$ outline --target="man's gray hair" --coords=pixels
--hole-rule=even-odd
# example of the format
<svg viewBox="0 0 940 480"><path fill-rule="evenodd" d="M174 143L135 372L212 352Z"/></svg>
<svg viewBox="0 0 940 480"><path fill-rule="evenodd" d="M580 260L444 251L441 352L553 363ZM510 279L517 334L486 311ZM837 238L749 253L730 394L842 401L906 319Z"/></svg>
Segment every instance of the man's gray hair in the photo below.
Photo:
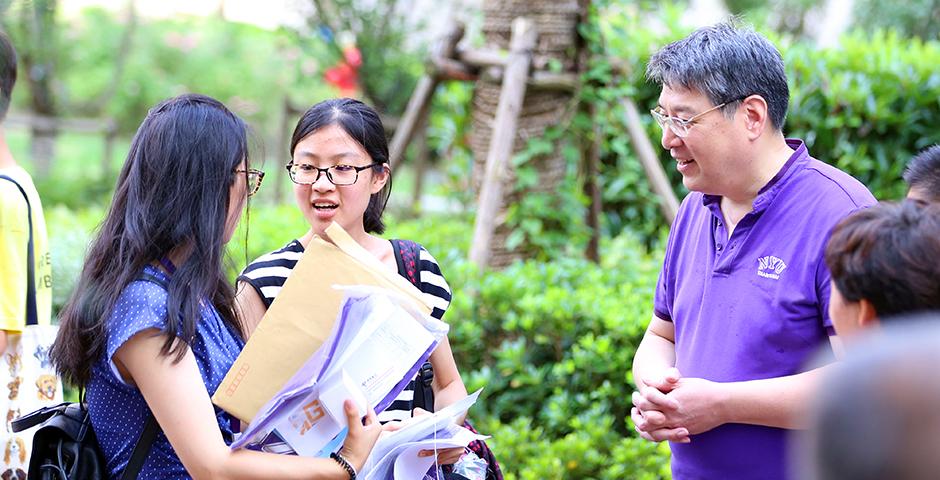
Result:
<svg viewBox="0 0 940 480"><path fill-rule="evenodd" d="M719 24L698 29L685 38L665 46L651 57L646 72L648 80L673 88L679 87L703 92L714 105L729 102L728 106L723 109L727 115L738 102L751 95L760 95L767 103L772 126L778 131L782 129L787 114L789 91L782 56L769 40L749 28L739 28L730 20Z"/></svg>

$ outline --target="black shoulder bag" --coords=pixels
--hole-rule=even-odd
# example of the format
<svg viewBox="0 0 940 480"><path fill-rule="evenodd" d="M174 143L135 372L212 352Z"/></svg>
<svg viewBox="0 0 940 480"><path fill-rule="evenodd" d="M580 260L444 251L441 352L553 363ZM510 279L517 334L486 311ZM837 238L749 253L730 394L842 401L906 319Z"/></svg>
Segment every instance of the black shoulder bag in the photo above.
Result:
<svg viewBox="0 0 940 480"><path fill-rule="evenodd" d="M106 464L93 430L89 413L82 402L74 403L67 402L51 407L46 407L23 416L11 422L13 431L17 432L42 424L34 435L27 480L103 480L108 478ZM121 480L135 479L143 465L160 428L152 414L148 419L122 475Z"/></svg>

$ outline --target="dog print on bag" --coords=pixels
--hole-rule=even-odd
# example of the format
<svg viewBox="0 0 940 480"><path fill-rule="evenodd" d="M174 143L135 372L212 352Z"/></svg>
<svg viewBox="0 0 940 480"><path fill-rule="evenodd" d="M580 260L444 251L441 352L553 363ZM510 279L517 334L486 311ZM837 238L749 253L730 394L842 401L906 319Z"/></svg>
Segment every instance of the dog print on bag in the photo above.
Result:
<svg viewBox="0 0 940 480"><path fill-rule="evenodd" d="M10 376L14 377L18 375L21 365L21 359L19 353L7 353L6 355L9 368Z"/></svg>
<svg viewBox="0 0 940 480"><path fill-rule="evenodd" d="M27 480L27 475L25 471L20 468L15 469L11 468L3 472L0 476L0 480Z"/></svg>
<svg viewBox="0 0 940 480"><path fill-rule="evenodd" d="M54 400L57 390L57 376L47 374L43 374L38 377L36 384L38 391L38 398L41 400L47 400L51 401Z"/></svg>
<svg viewBox="0 0 940 480"><path fill-rule="evenodd" d="M6 431L12 433L12 421L20 417L20 408L13 408L8 410L6 418Z"/></svg>
<svg viewBox="0 0 940 480"><path fill-rule="evenodd" d="M25 464L27 454L25 442L21 438L15 437L9 439L6 444L4 451L4 462L6 465L10 465L12 460L18 459L20 465Z"/></svg>
<svg viewBox="0 0 940 480"><path fill-rule="evenodd" d="M8 397L9 400L14 400L18 398L19 390L20 385L22 381L22 377L17 376L12 380L8 383L8 388L9 392Z"/></svg>

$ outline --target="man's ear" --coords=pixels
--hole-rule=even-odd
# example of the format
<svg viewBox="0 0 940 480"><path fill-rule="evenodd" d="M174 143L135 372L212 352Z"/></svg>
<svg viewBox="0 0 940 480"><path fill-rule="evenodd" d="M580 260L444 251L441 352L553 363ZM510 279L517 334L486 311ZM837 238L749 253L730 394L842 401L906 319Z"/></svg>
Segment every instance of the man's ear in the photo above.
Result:
<svg viewBox="0 0 940 480"><path fill-rule="evenodd" d="M765 99L759 95L751 95L743 100L740 108L742 112L748 134L748 140L755 140L761 136L769 122L769 111L767 103Z"/></svg>
<svg viewBox="0 0 940 480"><path fill-rule="evenodd" d="M877 328L880 324L880 320L878 319L876 310L873 304L869 300L862 298L859 302L858 316L857 320L858 326L863 329Z"/></svg>

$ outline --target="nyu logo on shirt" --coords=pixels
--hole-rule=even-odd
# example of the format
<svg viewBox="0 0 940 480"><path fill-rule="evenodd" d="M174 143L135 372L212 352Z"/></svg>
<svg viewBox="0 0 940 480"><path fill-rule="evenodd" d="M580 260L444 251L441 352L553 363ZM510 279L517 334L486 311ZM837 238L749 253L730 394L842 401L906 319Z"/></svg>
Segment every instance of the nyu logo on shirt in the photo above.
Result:
<svg viewBox="0 0 940 480"><path fill-rule="evenodd" d="M783 260L777 257L770 255L758 258L759 265L758 266L757 274L762 277L778 280L782 271L786 269L787 266Z"/></svg>

